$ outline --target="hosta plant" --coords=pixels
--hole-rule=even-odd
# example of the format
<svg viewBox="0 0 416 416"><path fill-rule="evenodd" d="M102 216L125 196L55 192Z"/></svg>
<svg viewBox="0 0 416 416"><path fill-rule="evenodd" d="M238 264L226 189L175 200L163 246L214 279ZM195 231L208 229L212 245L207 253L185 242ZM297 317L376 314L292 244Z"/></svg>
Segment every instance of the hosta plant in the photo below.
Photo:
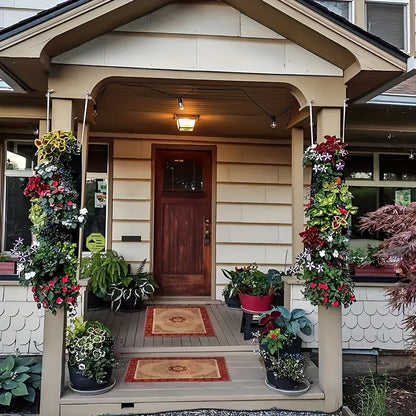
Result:
<svg viewBox="0 0 416 416"><path fill-rule="evenodd" d="M35 362L34 358L26 357L22 357L10 355L0 362L0 405L9 406L13 398L21 398L30 402L34 402L36 393L35 390L40 388L41 378L41 364Z"/></svg>

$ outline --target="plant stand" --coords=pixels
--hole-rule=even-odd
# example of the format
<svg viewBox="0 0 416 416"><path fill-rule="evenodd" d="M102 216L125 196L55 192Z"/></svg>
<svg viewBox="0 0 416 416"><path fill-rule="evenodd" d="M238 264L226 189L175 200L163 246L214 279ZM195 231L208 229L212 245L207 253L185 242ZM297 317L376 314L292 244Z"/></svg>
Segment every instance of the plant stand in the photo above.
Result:
<svg viewBox="0 0 416 416"><path fill-rule="evenodd" d="M259 320L260 314L255 314L247 311L243 311L242 319L241 323L240 332L243 333L243 339L246 340L252 339L254 335L253 335L256 331L260 330L261 326L258 324Z"/></svg>

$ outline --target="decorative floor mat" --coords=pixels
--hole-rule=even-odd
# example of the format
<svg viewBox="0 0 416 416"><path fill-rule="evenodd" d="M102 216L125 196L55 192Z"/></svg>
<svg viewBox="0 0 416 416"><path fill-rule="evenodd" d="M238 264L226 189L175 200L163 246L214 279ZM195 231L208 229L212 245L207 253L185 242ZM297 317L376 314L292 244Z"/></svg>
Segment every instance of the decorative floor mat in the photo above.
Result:
<svg viewBox="0 0 416 416"><path fill-rule="evenodd" d="M186 336L215 336L215 334L205 306L164 306L156 307L148 306L147 309L145 327L145 336L171 336L175 337Z"/></svg>
<svg viewBox="0 0 416 416"><path fill-rule="evenodd" d="M130 359L125 376L125 382L169 382L182 381L197 382L230 381L224 357L210 357L188 358L176 357L158 358L147 358L134 358Z"/></svg>

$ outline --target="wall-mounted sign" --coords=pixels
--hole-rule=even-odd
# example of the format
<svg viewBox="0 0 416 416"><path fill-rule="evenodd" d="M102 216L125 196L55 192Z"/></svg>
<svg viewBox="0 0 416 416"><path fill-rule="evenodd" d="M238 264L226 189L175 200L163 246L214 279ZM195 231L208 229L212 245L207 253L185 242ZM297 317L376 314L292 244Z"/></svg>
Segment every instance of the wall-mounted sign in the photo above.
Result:
<svg viewBox="0 0 416 416"><path fill-rule="evenodd" d="M106 205L106 194L104 193L100 193L96 192L94 195L94 204L95 208L104 208Z"/></svg>
<svg viewBox="0 0 416 416"><path fill-rule="evenodd" d="M89 251L94 252L99 252L104 250L105 248L105 237L100 233L90 233L86 238L86 246Z"/></svg>

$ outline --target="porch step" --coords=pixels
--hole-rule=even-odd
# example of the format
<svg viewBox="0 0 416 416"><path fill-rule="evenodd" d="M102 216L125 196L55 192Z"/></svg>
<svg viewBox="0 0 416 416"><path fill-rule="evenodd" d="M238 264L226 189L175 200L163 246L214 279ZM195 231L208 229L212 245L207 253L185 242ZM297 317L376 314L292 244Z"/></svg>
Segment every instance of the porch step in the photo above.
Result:
<svg viewBox="0 0 416 416"><path fill-rule="evenodd" d="M213 351L186 351L182 349L182 353L170 351L164 353L150 352L135 354L123 354L121 361L114 374L116 381L114 388L109 392L99 395L90 395L74 393L66 386L60 402L61 410L61 416L79 416L100 415L104 413L122 414L159 412L173 410L185 410L206 408L219 409L254 410L264 410L274 408L292 410L324 411L323 406L324 395L318 385L317 368L312 363L308 366L307 374L311 382L311 387L308 392L300 396L286 396L278 393L265 385L265 371L257 355L253 352L222 352L221 356L225 358L231 381L215 382L154 382L124 383L124 376L129 359L135 356L149 357L154 356L180 356L184 357L203 356L212 356Z"/></svg>

